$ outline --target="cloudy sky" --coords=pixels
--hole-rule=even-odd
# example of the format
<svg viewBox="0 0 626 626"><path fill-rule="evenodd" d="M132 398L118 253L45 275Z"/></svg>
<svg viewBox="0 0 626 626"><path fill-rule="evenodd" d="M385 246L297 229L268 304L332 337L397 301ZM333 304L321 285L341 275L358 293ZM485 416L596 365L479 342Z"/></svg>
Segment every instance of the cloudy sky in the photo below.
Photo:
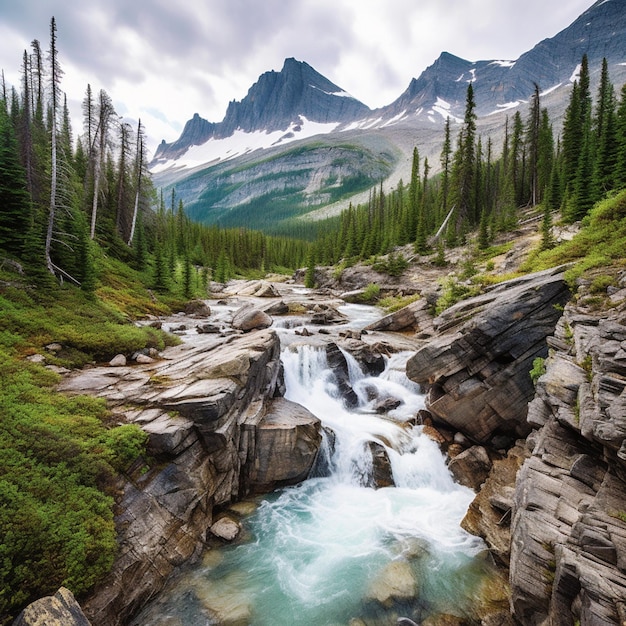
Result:
<svg viewBox="0 0 626 626"><path fill-rule="evenodd" d="M196 112L213 123L223 119L229 100L241 100L262 72L280 69L286 56L302 60L373 109L391 103L443 50L471 61L486 59L515 59L543 39L556 35L593 4L593 0L349 0L101 0L0 0L0 66L9 84L18 84L23 53L36 38L48 52L50 17L56 18L59 60L64 73L62 84L75 120L74 133L80 133L80 104L88 83L96 93L102 88L111 96L118 115L133 122L140 118L147 131L151 151L161 139L171 142L179 136L186 121Z"/></svg>

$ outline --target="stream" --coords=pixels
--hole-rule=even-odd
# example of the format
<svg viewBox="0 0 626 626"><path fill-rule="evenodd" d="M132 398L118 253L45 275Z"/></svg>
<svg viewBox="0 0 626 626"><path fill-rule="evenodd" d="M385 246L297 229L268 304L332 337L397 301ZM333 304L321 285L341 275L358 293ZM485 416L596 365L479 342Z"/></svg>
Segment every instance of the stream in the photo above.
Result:
<svg viewBox="0 0 626 626"><path fill-rule="evenodd" d="M198 562L182 570L132 622L132 626L252 625L257 626L329 625L392 626L407 618L419 623L430 615L449 614L463 617L472 615L472 604L487 568L482 540L465 532L459 525L475 493L453 481L440 448L415 425L415 415L425 404L419 389L404 373L409 351L387 357L385 370L377 378L365 374L351 355L344 353L349 367L350 383L358 398L357 407L345 408L324 349L295 334L298 328L276 328L281 338L287 398L306 407L322 421L325 430L322 448L311 477L302 483L232 507L242 522L242 536L232 545L209 548ZM395 486L373 488L375 466L372 447L385 450ZM343 310L350 318L348 326L358 329L380 313L372 307L350 306ZM388 397L402 400L398 407L381 414L374 409L375 400Z"/></svg>

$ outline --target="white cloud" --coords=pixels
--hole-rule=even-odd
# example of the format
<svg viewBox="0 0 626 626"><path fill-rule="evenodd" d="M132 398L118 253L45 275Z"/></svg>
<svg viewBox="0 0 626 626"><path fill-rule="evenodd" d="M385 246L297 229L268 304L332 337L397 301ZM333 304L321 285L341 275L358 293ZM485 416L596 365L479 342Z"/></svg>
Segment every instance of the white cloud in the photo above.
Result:
<svg viewBox="0 0 626 626"><path fill-rule="evenodd" d="M186 121L196 112L210 121L222 121L229 100L241 100L262 72L280 69L286 56L307 62L333 82L374 109L390 103L444 50L469 60L494 59L514 60L544 38L554 36L591 5L591 0L524 0L424 0L418 3L413 0L301 0L292 3L281 0L190 0L182 4L167 0L20 0L0 8L0 63L10 84L18 81L22 54L34 38L39 39L43 50L48 48L50 17L56 16L60 61L65 72L63 85L75 114L80 116L80 104L88 82L95 91L106 89L120 114L132 119L141 118L147 130L152 151L163 137L169 143L178 137Z"/></svg>

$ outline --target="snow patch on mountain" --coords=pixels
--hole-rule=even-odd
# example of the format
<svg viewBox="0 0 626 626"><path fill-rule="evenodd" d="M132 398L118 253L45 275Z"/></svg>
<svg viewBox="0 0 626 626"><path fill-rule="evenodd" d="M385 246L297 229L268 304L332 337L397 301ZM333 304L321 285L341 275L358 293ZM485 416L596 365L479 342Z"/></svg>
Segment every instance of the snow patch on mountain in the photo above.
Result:
<svg viewBox="0 0 626 626"><path fill-rule="evenodd" d="M270 132L264 131L246 132L240 129L236 130L231 136L220 139L212 138L200 145L192 146L180 157L175 160L167 160L154 164L151 169L152 174L160 173L172 168L178 170L196 167L230 160L257 150L261 150L314 136L333 132L340 123L321 123L313 122L301 116L302 123L292 123L288 129Z"/></svg>

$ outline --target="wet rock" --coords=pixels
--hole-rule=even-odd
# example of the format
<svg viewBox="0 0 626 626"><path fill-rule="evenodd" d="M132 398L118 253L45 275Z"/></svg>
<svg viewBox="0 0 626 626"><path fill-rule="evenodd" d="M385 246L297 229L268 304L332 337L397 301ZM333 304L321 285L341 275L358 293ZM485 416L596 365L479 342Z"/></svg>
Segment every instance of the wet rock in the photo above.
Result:
<svg viewBox="0 0 626 626"><path fill-rule="evenodd" d="M345 323L348 319L345 315L341 313L332 305L322 303L315 305L311 313L310 323L316 325L332 325Z"/></svg>
<svg viewBox="0 0 626 626"><path fill-rule="evenodd" d="M334 374L340 394L346 406L350 408L356 407L359 402L358 397L351 385L348 363L345 356L336 343L332 342L326 345L326 354L328 363Z"/></svg>
<svg viewBox="0 0 626 626"><path fill-rule="evenodd" d="M27 606L13 623L13 626L91 626L89 622L76 601L71 591L62 586L54 595L40 599Z"/></svg>
<svg viewBox="0 0 626 626"><path fill-rule="evenodd" d="M483 446L473 446L459 454L452 459L449 464L449 469L457 482L474 490L478 490L487 477L492 466L492 463L486 450Z"/></svg>
<svg viewBox="0 0 626 626"><path fill-rule="evenodd" d="M264 312L271 316L278 315L285 315L289 313L289 306L282 300L278 302L271 303L267 306L263 307Z"/></svg>
<svg viewBox="0 0 626 626"><path fill-rule="evenodd" d="M239 534L241 530L241 527L238 522L228 517L223 517L210 526L210 532L215 536L229 542L233 541Z"/></svg>
<svg viewBox="0 0 626 626"><path fill-rule="evenodd" d="M377 400L372 407L375 412L381 414L387 413L397 408L402 404L402 400L397 398L391 397L385 397Z"/></svg>
<svg viewBox="0 0 626 626"><path fill-rule="evenodd" d="M217 324L207 323L205 324L201 324L196 326L196 332L200 334L219 334L221 331L220 327Z"/></svg>
<svg viewBox="0 0 626 626"><path fill-rule="evenodd" d="M276 487L295 484L305 479L309 474L316 458L322 438L320 420L302 406L283 398L275 398L264 410L256 428L255 447L247 470L248 482L252 491L261 493L270 491Z"/></svg>
<svg viewBox="0 0 626 626"><path fill-rule="evenodd" d="M192 300L185 305L184 310L185 315L193 317L209 317L211 314L211 310L208 304L202 300Z"/></svg>
<svg viewBox="0 0 626 626"><path fill-rule="evenodd" d="M390 460L385 447L378 443L370 441L369 445L372 456L373 468L371 481L367 486L378 488L395 486Z"/></svg>
<svg viewBox="0 0 626 626"><path fill-rule="evenodd" d="M388 564L379 574L375 579L370 588L367 594L368 599L376 601L386 608L390 608L394 602L410 600L416 596L418 592L418 582L409 563L403 560L395 560Z"/></svg>

